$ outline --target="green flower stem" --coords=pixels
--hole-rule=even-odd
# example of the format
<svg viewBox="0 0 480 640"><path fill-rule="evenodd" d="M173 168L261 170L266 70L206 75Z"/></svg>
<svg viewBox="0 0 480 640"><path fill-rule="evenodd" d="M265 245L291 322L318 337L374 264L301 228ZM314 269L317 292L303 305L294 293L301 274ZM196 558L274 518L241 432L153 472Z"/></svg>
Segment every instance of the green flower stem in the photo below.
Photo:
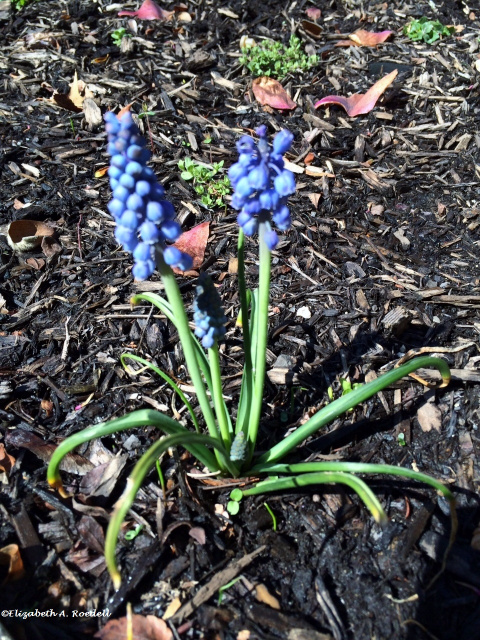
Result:
<svg viewBox="0 0 480 640"><path fill-rule="evenodd" d="M336 472L327 472L324 471L316 473L308 473L296 476L276 479L270 479L260 482L253 487L242 491L242 496L256 495L268 492L292 489L311 485L340 483L348 486L356 492L370 511L376 522L380 524L386 523L387 519L386 515L377 497L364 481L357 477L348 473Z"/></svg>
<svg viewBox="0 0 480 640"><path fill-rule="evenodd" d="M176 326L176 320L171 308L169 302L160 296L154 293L144 292L146 293L137 294L131 298L131 304L136 305L139 301L144 300L149 302L155 306ZM196 337L192 333L192 338L197 361L210 391L212 386L208 362L203 349Z"/></svg>
<svg viewBox="0 0 480 640"><path fill-rule="evenodd" d="M213 393L214 406L216 411L217 419L220 428L221 438L224 446L229 450L232 441L225 403L223 396L222 382L218 346L216 339L213 346L208 350L210 369L212 377Z"/></svg>
<svg viewBox="0 0 480 640"><path fill-rule="evenodd" d="M163 438L152 445L142 457L138 460L127 481L127 485L122 495L115 505L107 530L105 541L105 560L115 588L119 589L121 582L121 576L116 564L115 555L115 549L121 527L126 516L144 479L164 451L171 447L181 445L190 450L199 445L203 447L210 446L218 450L220 456L227 463L228 453L218 439L208 436L194 433L182 434L176 434Z"/></svg>
<svg viewBox="0 0 480 640"><path fill-rule="evenodd" d="M258 468L269 462L277 461L321 428L352 408L376 394L390 385L420 368L429 367L436 367L442 376L442 386L446 386L450 379L450 371L446 362L438 357L423 356L414 359L380 376L376 379L339 398L319 411L305 423L259 458L253 468L252 473L258 472Z"/></svg>
<svg viewBox="0 0 480 640"><path fill-rule="evenodd" d="M219 434L214 415L207 396L205 387L198 364L193 343L193 337L189 327L188 320L179 289L172 270L165 262L161 253L157 251L157 265L161 275L167 297L175 317L175 325L178 331L180 340L191 379L196 391L197 396L209 433L213 438L217 438Z"/></svg>
<svg viewBox="0 0 480 640"><path fill-rule="evenodd" d="M50 486L56 488L65 499L69 495L64 491L60 473L60 465L64 457L78 446L88 441L127 429L148 426L154 426L169 434L181 435L186 443L190 436L195 435L171 418L151 409L143 409L105 423L94 425L79 432L65 439L55 450L50 461L47 472L47 479ZM203 445L194 443L190 449L193 455L212 472L220 470L224 465L220 466L212 452Z"/></svg>
<svg viewBox="0 0 480 640"><path fill-rule="evenodd" d="M141 364L146 368L148 368L155 372L160 377L165 380L178 395L181 400L185 405L190 415L196 431L200 432L199 424L192 407L190 403L183 392L172 379L154 364L135 354L125 353L120 356L120 359L123 366L127 371L127 366L125 362L126 359L130 359Z"/></svg>
<svg viewBox="0 0 480 640"><path fill-rule="evenodd" d="M259 236L259 272L258 305L256 312L257 323L256 340L256 351L254 375L254 383L252 403L250 412L247 436L249 445L249 450L247 460L247 467L250 462L253 454L257 438L261 414L266 366L266 353L268 334L268 316L271 262L271 254L265 242L265 223L260 223Z"/></svg>
<svg viewBox="0 0 480 640"><path fill-rule="evenodd" d="M244 352L245 374L249 373L251 378L252 369L251 350L250 331L248 311L247 290L246 286L245 267L245 246L244 248L245 239L243 231L239 226L238 245L238 283L241 308L242 328L244 347Z"/></svg>
<svg viewBox="0 0 480 640"><path fill-rule="evenodd" d="M245 273L245 237L243 231L240 226L238 238L238 283L241 311L241 324L243 337L244 357L244 365L235 431L237 433L246 431L245 423L248 419L251 403L253 387L253 370L251 348L251 339L250 326L249 307Z"/></svg>

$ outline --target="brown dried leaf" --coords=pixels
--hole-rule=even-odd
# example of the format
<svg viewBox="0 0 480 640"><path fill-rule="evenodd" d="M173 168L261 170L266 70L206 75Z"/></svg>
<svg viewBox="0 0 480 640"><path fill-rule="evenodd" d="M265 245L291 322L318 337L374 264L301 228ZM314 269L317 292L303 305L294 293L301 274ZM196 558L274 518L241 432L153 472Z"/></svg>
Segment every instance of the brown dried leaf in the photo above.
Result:
<svg viewBox="0 0 480 640"><path fill-rule="evenodd" d="M422 431L429 432L433 429L439 432L441 431L441 412L438 406L430 402L426 402L417 410L417 417Z"/></svg>
<svg viewBox="0 0 480 640"><path fill-rule="evenodd" d="M15 463L15 458L8 454L3 443L0 443L0 470L5 472L8 474L10 473L11 469Z"/></svg>
<svg viewBox="0 0 480 640"><path fill-rule="evenodd" d="M290 97L280 83L274 79L266 76L262 76L254 80L252 84L252 90L257 101L262 105L267 105L273 108L284 110L290 110L295 109L297 105Z"/></svg>
<svg viewBox="0 0 480 640"><path fill-rule="evenodd" d="M87 496L101 496L108 497L112 492L118 480L119 476L125 465L128 458L127 454L122 456L117 456L108 462L95 467L84 476L81 481L80 488L81 493Z"/></svg>
<svg viewBox="0 0 480 640"><path fill-rule="evenodd" d="M31 267L35 270L41 270L45 265L45 260L31 257L32 258L28 258L25 262Z"/></svg>
<svg viewBox="0 0 480 640"><path fill-rule="evenodd" d="M323 32L323 28L314 22L309 21L304 19L301 24L304 30L311 36L316 39L321 39Z"/></svg>
<svg viewBox="0 0 480 640"><path fill-rule="evenodd" d="M68 95L57 93L56 91L50 99L50 101L67 110L78 113L83 110L83 103L86 98L93 98L93 93L89 90L84 82L78 79L77 72L75 72L74 78L70 85L70 90Z"/></svg>
<svg viewBox="0 0 480 640"><path fill-rule="evenodd" d="M23 563L18 545L14 544L10 544L0 549L0 566L4 567L8 567L6 574L2 582L2 586L8 582L18 580L23 577L24 573L25 573Z"/></svg>
<svg viewBox="0 0 480 640"><path fill-rule="evenodd" d="M206 542L206 535L205 530L201 527L192 527L189 532L190 537L191 537L197 542L201 545L204 545Z"/></svg>
<svg viewBox="0 0 480 640"><path fill-rule="evenodd" d="M58 445L54 444L45 443L36 435L24 429L18 428L8 432L5 439L7 445L19 448L26 448L43 461L48 463ZM82 456L74 453L68 453L62 461L60 465L60 469L67 472L83 475L88 471L90 471L93 467L92 463Z"/></svg>
<svg viewBox="0 0 480 640"><path fill-rule="evenodd" d="M103 530L102 528L94 518L88 515L84 515L81 519L78 525L78 531L84 544L91 550L100 554L103 554L104 550L104 542L105 542Z"/></svg>
<svg viewBox="0 0 480 640"><path fill-rule="evenodd" d="M56 238L52 236L46 236L42 238L41 247L42 251L47 258L49 260L56 255L62 252L62 246Z"/></svg>
<svg viewBox="0 0 480 640"><path fill-rule="evenodd" d="M126 616L116 620L109 620L103 629L96 633L94 637L103 640L127 640L127 638L134 640L172 640L173 635L166 623L161 619L150 615L146 616L136 615L131 616L132 627L131 625L132 634L128 636L129 621Z"/></svg>
<svg viewBox="0 0 480 640"><path fill-rule="evenodd" d="M53 228L39 221L25 219L13 221L9 224L7 231L7 242L14 251L23 252L32 250L41 244L43 238L47 236L52 236L55 232Z"/></svg>

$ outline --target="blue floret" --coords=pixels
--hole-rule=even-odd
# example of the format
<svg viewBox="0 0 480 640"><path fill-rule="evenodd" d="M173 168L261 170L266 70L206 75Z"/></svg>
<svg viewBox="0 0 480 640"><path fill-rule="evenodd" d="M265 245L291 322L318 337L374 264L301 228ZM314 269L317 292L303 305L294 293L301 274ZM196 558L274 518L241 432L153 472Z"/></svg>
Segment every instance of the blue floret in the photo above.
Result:
<svg viewBox="0 0 480 640"><path fill-rule="evenodd" d="M193 305L194 312L195 334L202 340L202 345L206 348L210 348L214 346L215 341L223 337L226 331L225 326L227 319L223 311L220 297L210 276L203 272L199 278L196 290L196 294Z"/></svg>
<svg viewBox="0 0 480 640"><path fill-rule="evenodd" d="M152 168L145 166L151 155L129 111L119 119L111 112L106 112L105 118L108 141L107 151L112 156L108 173L113 194L113 198L108 205L108 209L117 222L115 237L126 251L133 253L134 265L132 272L135 278L143 280L151 276L155 268L155 249L162 251L166 263L183 270L189 270L192 265L192 258L175 248L166 246L166 241L173 242L181 235L180 225L173 221L175 214L173 205L164 198L164 188L158 183Z"/></svg>
<svg viewBox="0 0 480 640"><path fill-rule="evenodd" d="M272 221L280 231L289 230L291 223L290 212L286 205L287 197L295 193L296 187L293 173L284 168L283 154L288 151L293 141L293 134L287 130L280 131L273 140L273 149L267 142L267 128L263 125L256 130L259 140L257 144L250 136L244 136L237 141L238 161L230 167L228 174L234 190L231 203L233 208L240 211L237 217L237 222L247 236L251 236L258 231L260 221L266 223L265 241L271 251L278 245L278 236L271 226Z"/></svg>

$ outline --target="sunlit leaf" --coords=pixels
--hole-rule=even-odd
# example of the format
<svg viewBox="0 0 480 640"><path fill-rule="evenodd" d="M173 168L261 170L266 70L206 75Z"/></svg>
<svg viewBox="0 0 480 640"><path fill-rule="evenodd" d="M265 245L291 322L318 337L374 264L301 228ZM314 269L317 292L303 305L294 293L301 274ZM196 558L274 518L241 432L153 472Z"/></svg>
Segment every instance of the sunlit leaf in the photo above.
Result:
<svg viewBox="0 0 480 640"><path fill-rule="evenodd" d="M17 580L23 577L24 573L24 568L18 545L14 544L10 544L0 549L0 567L7 567L6 573L2 570L4 577L1 584L3 585L7 582Z"/></svg>
<svg viewBox="0 0 480 640"><path fill-rule="evenodd" d="M252 90L257 101L262 105L267 105L273 108L284 110L291 110L296 108L296 104L290 97L280 83L274 79L266 76L263 76L254 80L252 86Z"/></svg>
<svg viewBox="0 0 480 640"><path fill-rule="evenodd" d="M394 70L389 74L378 81L364 94L354 94L347 98L340 96L332 95L324 98L315 103L315 108L329 104L336 104L342 106L350 117L368 113L374 108L379 98L393 81L398 74L398 70Z"/></svg>
<svg viewBox="0 0 480 640"><path fill-rule="evenodd" d="M52 236L55 232L53 228L40 221L24 219L13 221L9 224L7 232L7 239L8 243L13 250L19 252L23 252L32 250L41 244L43 238L47 236Z"/></svg>
<svg viewBox="0 0 480 640"><path fill-rule="evenodd" d="M8 474L15 463L15 458L8 454L3 443L0 443L0 470L5 472Z"/></svg>
<svg viewBox="0 0 480 640"><path fill-rule="evenodd" d="M349 40L341 40L335 43L335 47L344 46L361 46L374 47L386 41L394 32L389 30L387 30L380 32L370 32L360 29L348 36Z"/></svg>
<svg viewBox="0 0 480 640"><path fill-rule="evenodd" d="M193 269L198 269L203 264L207 242L208 242L210 222L204 222L183 233L173 245L181 251L190 255L193 259Z"/></svg>
<svg viewBox="0 0 480 640"><path fill-rule="evenodd" d="M167 21L171 20L175 12L173 11L167 11L163 9L153 0L145 0L141 6L137 11L120 11L117 16L130 16L142 20L154 20Z"/></svg>

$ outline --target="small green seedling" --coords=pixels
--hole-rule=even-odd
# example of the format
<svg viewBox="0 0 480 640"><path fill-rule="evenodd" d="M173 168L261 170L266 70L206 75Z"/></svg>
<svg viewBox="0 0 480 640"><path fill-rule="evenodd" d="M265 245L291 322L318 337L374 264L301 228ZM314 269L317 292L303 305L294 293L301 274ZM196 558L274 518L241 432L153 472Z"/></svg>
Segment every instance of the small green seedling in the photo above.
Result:
<svg viewBox="0 0 480 640"><path fill-rule="evenodd" d="M297 36L291 35L288 46L281 43L270 40L265 40L261 44L253 46L248 45L241 48L242 54L240 61L251 73L254 77L267 76L282 79L289 73L308 70L319 62L316 55L308 56L301 48L301 41Z"/></svg>
<svg viewBox="0 0 480 640"><path fill-rule="evenodd" d="M272 519L272 523L273 531L277 532L277 521L276 517L274 513L268 504L269 503L264 502L264 505ZM238 503L239 502L235 503L238 504Z"/></svg>
<svg viewBox="0 0 480 640"><path fill-rule="evenodd" d="M220 606L223 599L223 594L229 589L238 581L241 579L241 576L238 576L226 584L219 588L218 603L217 601L218 606Z"/></svg>
<svg viewBox="0 0 480 640"><path fill-rule="evenodd" d="M405 437L405 434L402 432L400 432L397 437L398 444L403 447L404 447L407 445Z"/></svg>
<svg viewBox="0 0 480 640"><path fill-rule="evenodd" d="M19 11L26 5L36 0L11 0L11 2L17 11Z"/></svg>
<svg viewBox="0 0 480 640"><path fill-rule="evenodd" d="M126 29L122 27L117 29L113 32L111 33L111 37L114 43L117 47L121 46L122 39L125 37L131 37L130 34L127 34Z"/></svg>
<svg viewBox="0 0 480 640"><path fill-rule="evenodd" d="M129 531L125 534L125 538L127 541L131 541L135 539L143 529L143 525L139 524L135 529Z"/></svg>
<svg viewBox="0 0 480 640"><path fill-rule="evenodd" d="M193 186L196 192L200 197L202 203L209 208L226 206L225 198L231 193L230 181L227 175L218 179L214 179L223 168L223 161L208 166L198 163L188 157L178 162L178 166L181 171L181 176L184 180L193 182Z"/></svg>
<svg viewBox="0 0 480 640"><path fill-rule="evenodd" d="M449 36L455 32L455 27L443 25L439 20L430 20L424 16L422 18L413 20L409 24L404 27L403 31L404 35L408 36L412 41L422 41L428 44L430 44L438 40L442 37Z"/></svg>

